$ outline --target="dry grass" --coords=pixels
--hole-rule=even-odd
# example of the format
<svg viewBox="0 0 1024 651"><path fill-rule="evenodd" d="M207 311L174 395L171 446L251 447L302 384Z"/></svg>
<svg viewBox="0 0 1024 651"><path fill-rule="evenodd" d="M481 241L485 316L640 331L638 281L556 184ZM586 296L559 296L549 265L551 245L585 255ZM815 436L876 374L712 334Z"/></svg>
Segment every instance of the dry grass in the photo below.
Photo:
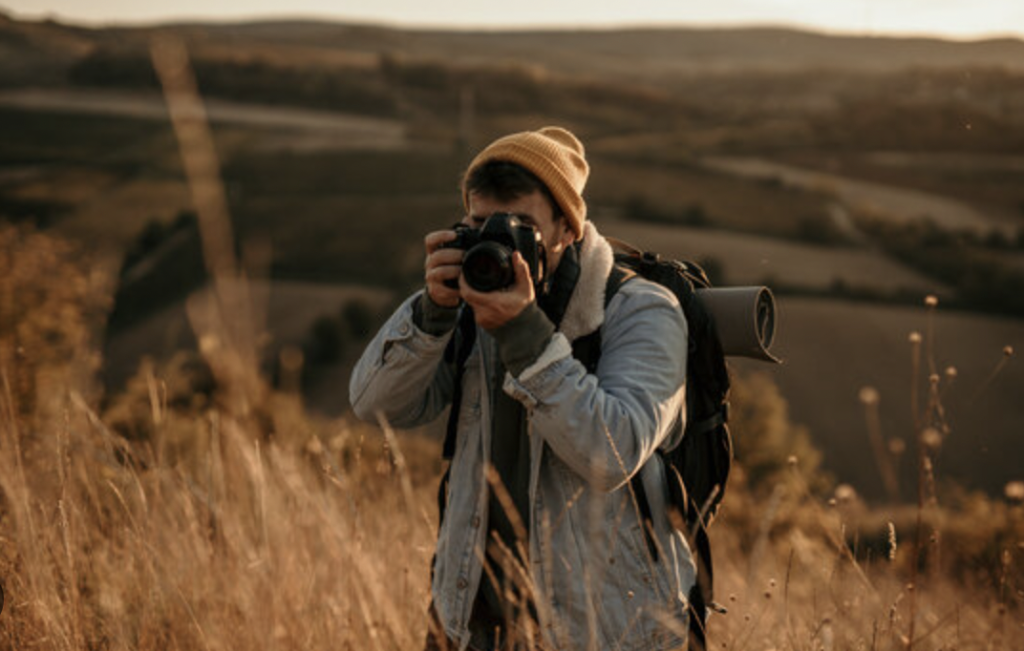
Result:
<svg viewBox="0 0 1024 651"><path fill-rule="evenodd" d="M303 452L286 451L274 443L261 443L246 427L213 410L192 423L195 444L193 464L160 458L160 430L154 448L133 449L103 426L83 405L69 405L65 427L57 426L52 441L29 443L10 418L4 418L0 473L3 506L0 566L8 595L7 611L0 625L0 646L15 649L207 649L412 648L422 633L426 573L431 525L423 503L407 503L379 473L392 469L378 448L359 462L342 463L341 451L360 450L345 439L351 432L339 428L334 446L309 445Z"/></svg>
<svg viewBox="0 0 1024 651"><path fill-rule="evenodd" d="M238 410L232 374L217 375L223 348L205 349L213 385L202 390L181 385L173 369L144 367L129 389L147 433L130 441L115 430L112 415L98 414L97 397L81 374L53 373L54 360L26 354L5 361L0 392L0 577L8 599L0 621L0 649L417 649L425 635L429 567L436 527L433 499L441 468L438 442L415 434L384 438L376 428L308 418L297 396L271 392L258 375L242 383L261 390L262 402L245 412ZM939 504L929 487L921 510L912 503L869 508L850 486L819 494L796 460L754 484L742 467L736 472L715 529L717 598L730 612L711 619L712 648L740 650L905 649L1007 649L1016 647L1022 624L1024 514L1017 489L1004 500L971 495ZM38 258L67 274L59 284L38 273L18 277L18 289L4 276L5 296L35 296L40 301L20 304L28 323L56 310L80 347L91 343L75 316L91 314L89 302L64 290L84 277L70 250L32 233L17 243L23 267ZM758 380L740 378L736 398L766 439L776 440L772 429L789 427L776 397ZM26 404L10 383L13 377L33 378L49 399ZM920 397L922 413L934 422L936 404L925 391ZM782 445L797 454L806 443L797 435L785 435ZM0 345L10 348L10 330L0 328ZM56 347L64 332L58 326L49 334Z"/></svg>
<svg viewBox="0 0 1024 651"><path fill-rule="evenodd" d="M426 628L427 580L435 530L433 492L440 472L438 443L416 435L401 436L404 468L377 429L307 420L294 398L277 395L266 406L272 426L259 419L237 420L215 400L198 410L166 408L160 403L162 377L151 375L151 439L134 444L113 433L75 392L68 393L60 416L29 426L13 414L11 392L4 393L0 421L0 574L9 602L0 621L0 647L15 649L418 649ZM943 543L941 560L913 548L915 508L869 510L848 487L837 490L834 504L811 493L797 471L782 474L753 491L739 471L712 534L716 550L718 598L731 612L711 619L711 642L720 649L1012 649L1021 626L1020 543L1024 536L1021 506L977 497L963 509L928 508L926 525ZM895 520L896 545L877 532Z"/></svg>

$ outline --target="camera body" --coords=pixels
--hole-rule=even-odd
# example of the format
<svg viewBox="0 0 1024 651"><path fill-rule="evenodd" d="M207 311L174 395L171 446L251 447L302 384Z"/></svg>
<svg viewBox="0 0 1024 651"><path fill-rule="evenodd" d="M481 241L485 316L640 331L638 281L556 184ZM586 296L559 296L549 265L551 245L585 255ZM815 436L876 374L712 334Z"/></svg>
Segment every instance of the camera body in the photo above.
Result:
<svg viewBox="0 0 1024 651"><path fill-rule="evenodd" d="M493 213L479 230L462 224L455 225L456 238L443 247L463 250L462 273L469 285L477 291L488 292L499 290L514 284L515 277L512 255L516 250L520 253L530 269L530 277L536 285L543 277L544 256L540 233L533 227L522 222L516 215L509 213ZM451 287L457 287L457 281L445 282Z"/></svg>

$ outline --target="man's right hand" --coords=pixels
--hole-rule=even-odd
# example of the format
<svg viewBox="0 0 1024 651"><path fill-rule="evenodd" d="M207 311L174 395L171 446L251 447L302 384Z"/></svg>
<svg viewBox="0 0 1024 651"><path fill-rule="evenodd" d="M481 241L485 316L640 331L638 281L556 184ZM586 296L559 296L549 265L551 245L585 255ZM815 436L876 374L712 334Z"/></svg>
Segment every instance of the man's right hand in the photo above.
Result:
<svg viewBox="0 0 1024 651"><path fill-rule="evenodd" d="M461 295L457 285L458 279L461 273L461 264L464 252L460 249L442 248L442 245L455 239L456 233L452 230L430 232L425 238L426 257L425 270L426 289L432 301L439 306L452 308L458 306L461 300ZM444 281L450 281L455 287L447 286Z"/></svg>

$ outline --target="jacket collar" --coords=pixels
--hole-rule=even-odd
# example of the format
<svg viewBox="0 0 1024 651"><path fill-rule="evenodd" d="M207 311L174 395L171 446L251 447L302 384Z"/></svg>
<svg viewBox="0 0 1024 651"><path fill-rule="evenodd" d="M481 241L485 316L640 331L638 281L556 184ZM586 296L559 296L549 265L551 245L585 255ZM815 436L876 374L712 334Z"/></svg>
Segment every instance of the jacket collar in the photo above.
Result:
<svg viewBox="0 0 1024 651"><path fill-rule="evenodd" d="M605 294L609 275L615 261L611 247L590 220L584 223L584 233L579 250L580 276L568 304L559 329L570 342L597 330L604 321Z"/></svg>

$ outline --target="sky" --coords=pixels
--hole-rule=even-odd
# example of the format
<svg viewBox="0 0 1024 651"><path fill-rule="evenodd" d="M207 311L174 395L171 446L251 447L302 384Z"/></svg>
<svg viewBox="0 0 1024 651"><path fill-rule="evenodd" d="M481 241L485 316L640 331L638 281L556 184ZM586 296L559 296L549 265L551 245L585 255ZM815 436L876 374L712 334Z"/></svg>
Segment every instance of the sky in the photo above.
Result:
<svg viewBox="0 0 1024 651"><path fill-rule="evenodd" d="M713 0L634 0L626 2L591 0L519 0L499 2L476 0L445 0L437 3L418 0L265 0L176 0L160 2L149 0L0 0L0 7L20 18L50 18L93 25L151 23L172 20L213 20L218 21L278 18L317 18L405 27L502 28L534 28L539 27L602 28L628 26L701 26L784 25L834 32L873 35L926 35L957 39L970 39L1004 36L1024 37L1024 0Z"/></svg>

